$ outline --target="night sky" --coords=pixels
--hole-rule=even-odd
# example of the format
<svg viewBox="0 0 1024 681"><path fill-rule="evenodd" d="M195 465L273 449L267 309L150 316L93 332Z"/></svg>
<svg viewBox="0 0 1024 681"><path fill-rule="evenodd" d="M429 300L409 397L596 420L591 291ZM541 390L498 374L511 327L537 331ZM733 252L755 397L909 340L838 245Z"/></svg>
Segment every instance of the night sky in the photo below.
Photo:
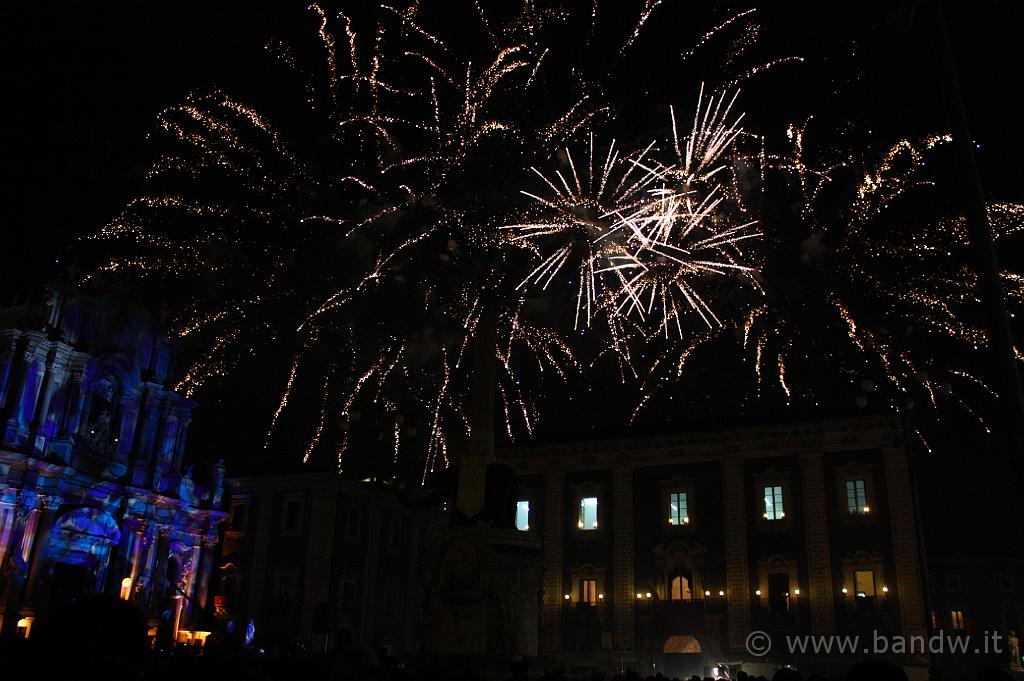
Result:
<svg viewBox="0 0 1024 681"><path fill-rule="evenodd" d="M262 47L269 38L294 36L305 30L300 11L271 12L263 4L235 2L95 3L59 2L5 5L0 22L5 28L3 139L4 152L3 253L0 293L5 302L52 279L81 249L74 240L108 222L140 188L143 175L155 155L147 140L159 110L181 101L188 93L220 88L243 96L260 90L266 62ZM827 119L852 121L861 132L887 143L904 136L942 131L944 122L928 39L919 22L906 30L893 26L887 2L788 1L768 3L762 14L762 50L767 54L804 56L805 64L786 67L748 86L749 102L770 101L771 109L749 110L748 129L776 135L786 123L812 114ZM1024 152L1019 130L1019 106L1012 94L1019 76L1024 10L1017 2L947 3L948 24L986 188L995 199L1024 199L1018 162ZM702 9L709 18L727 16L732 4L708 2ZM672 26L654 26L667 50L673 45ZM671 74L649 74L654 85L670 90ZM212 434L218 430L209 416L198 421L200 433Z"/></svg>
<svg viewBox="0 0 1024 681"><path fill-rule="evenodd" d="M274 15L265 4L228 1L212 3L186 1L173 3L73 2L5 3L2 12L5 38L3 127L5 258L2 291L37 285L55 274L56 260L74 254L73 238L110 220L136 191L151 158L146 139L158 112L192 92L217 87L242 91L259 82L263 43L282 32L281 13ZM822 105L848 107L850 116L869 118L875 130L896 135L940 129L942 120L927 38L918 25L906 32L885 28L887 2L818 2L792 1L766 3L764 42L777 52L809 56L801 77L770 78L766 88L802 103L788 109L821 110ZM1021 198L1018 163L1024 150L1013 89L1021 64L1019 40L1024 26L1024 9L1017 2L947 3L948 21L973 134L983 146L980 156L988 190L1004 198ZM838 98L827 92L838 84L845 90ZM831 74L848 81L832 84ZM848 49L853 38L856 54Z"/></svg>

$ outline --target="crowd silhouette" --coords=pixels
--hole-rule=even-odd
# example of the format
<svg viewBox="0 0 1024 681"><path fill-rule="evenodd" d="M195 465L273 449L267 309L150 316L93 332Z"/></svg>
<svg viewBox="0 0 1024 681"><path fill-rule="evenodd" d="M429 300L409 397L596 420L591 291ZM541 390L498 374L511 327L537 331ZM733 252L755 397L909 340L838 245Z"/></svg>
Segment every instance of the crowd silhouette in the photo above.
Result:
<svg viewBox="0 0 1024 681"><path fill-rule="evenodd" d="M222 632L212 632L203 647L180 645L160 649L150 644L145 620L136 608L120 600L89 596L57 610L33 628L31 639L0 638L0 678L42 678L117 681L135 679L142 681L425 681L495 681L494 674L481 674L455 664L424 660L417 667L385 653L377 654L357 646L340 651L312 652L300 649L270 652L239 644ZM770 677L750 675L743 671L733 672L733 681L849 681L908 681L908 675L898 666L885 660L869 659L853 662L843 674L827 676L816 673L803 674L795 668L780 668ZM513 660L497 681L582 681L578 675L571 675L564 669L541 669L524 659ZM629 669L613 675L594 673L587 681L715 681L709 677L670 678L661 674L643 676ZM929 681L1010 681L1015 677L999 669L986 669L971 677L944 675L938 667L929 670Z"/></svg>

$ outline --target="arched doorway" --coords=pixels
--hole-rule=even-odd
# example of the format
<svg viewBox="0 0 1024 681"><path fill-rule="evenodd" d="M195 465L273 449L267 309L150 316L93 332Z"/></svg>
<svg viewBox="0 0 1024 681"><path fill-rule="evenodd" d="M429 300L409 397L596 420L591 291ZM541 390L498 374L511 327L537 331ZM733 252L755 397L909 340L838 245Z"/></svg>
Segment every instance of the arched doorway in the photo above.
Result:
<svg viewBox="0 0 1024 681"><path fill-rule="evenodd" d="M669 592L670 600L675 601L689 601L693 600L693 592L691 584L691 578L688 572L680 570L671 576L669 587Z"/></svg>
<svg viewBox="0 0 1024 681"><path fill-rule="evenodd" d="M99 592L103 586L111 548L119 542L121 534L115 519L103 510L89 507L79 507L68 510L59 516L51 533L45 549L45 559L50 571L50 581L46 599L48 607L63 606L84 595Z"/></svg>
<svg viewBox="0 0 1024 681"><path fill-rule="evenodd" d="M664 674L670 678L688 678L694 675L704 677L705 662L701 642L693 635L671 635L666 638L663 646Z"/></svg>

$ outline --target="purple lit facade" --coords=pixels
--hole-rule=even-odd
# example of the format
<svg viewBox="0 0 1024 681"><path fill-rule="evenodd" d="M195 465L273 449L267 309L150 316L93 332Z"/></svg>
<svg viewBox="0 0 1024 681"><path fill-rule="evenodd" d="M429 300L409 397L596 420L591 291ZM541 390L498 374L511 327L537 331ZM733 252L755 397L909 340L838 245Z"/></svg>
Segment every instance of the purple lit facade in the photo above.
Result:
<svg viewBox="0 0 1024 681"><path fill-rule="evenodd" d="M188 428L195 403L174 391L172 379L178 347L138 308L113 298L91 296L55 285L45 303L20 305L0 311L0 621L0 636L30 636L32 624L54 610L86 594L108 594L130 601L148 616L152 628L180 641L202 630L221 513L222 465L183 469Z"/></svg>

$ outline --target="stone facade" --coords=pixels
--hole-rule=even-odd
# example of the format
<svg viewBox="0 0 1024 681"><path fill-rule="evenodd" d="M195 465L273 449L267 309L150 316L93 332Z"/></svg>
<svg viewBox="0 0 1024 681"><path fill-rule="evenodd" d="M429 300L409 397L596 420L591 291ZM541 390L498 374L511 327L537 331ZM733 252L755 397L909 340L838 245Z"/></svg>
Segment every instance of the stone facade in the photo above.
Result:
<svg viewBox="0 0 1024 681"><path fill-rule="evenodd" d="M206 485L193 480L191 467L182 473L188 427L195 404L175 391L171 382L178 347L136 308L54 285L47 304L0 310L0 424L3 428L0 457L0 636L29 635L34 621L85 594L111 594L131 601L148 615L155 632L161 622L166 635L173 638L207 626L203 619L218 533L223 466L211 466Z"/></svg>
<svg viewBox="0 0 1024 681"><path fill-rule="evenodd" d="M255 630L254 644L267 649L343 649L354 644L399 655L421 651L427 633L424 601L430 549L448 518L436 509L417 510L402 503L400 491L390 485L353 481L329 472L231 478L227 483L229 517L217 570L215 605L218 618L239 636L251 620Z"/></svg>
<svg viewBox="0 0 1024 681"><path fill-rule="evenodd" d="M778 657L756 658L744 646L751 631L766 631L775 641L788 634L925 634L917 524L902 423L895 418L871 417L664 437L585 442L554 446L521 447L498 452L500 461L516 470L520 499L531 502L527 531L541 538L545 563L541 615L542 657L572 669L663 671L671 676L710 675L713 667L727 664L762 673L788 660ZM823 672L845 669L849 660L820 658L813 661ZM596 515L584 522L584 507L597 499ZM909 666L925 664L923 659L908 657L900 661Z"/></svg>

